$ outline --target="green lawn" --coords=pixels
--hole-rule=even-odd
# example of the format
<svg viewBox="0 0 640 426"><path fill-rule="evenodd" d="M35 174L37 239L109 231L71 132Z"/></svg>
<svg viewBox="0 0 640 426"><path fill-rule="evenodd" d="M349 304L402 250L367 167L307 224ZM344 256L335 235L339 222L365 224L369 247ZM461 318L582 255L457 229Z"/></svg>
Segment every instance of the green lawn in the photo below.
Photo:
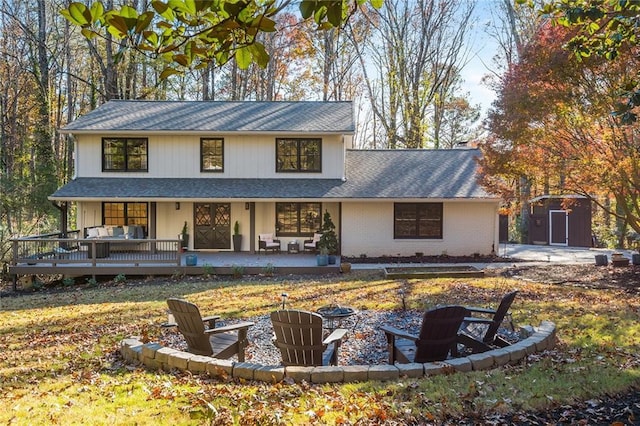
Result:
<svg viewBox="0 0 640 426"><path fill-rule="evenodd" d="M92 287L77 285L60 292L40 293L0 299L0 424L292 424L416 423L462 416L544 409L620 391L640 384L640 297L609 289L603 290L526 283L500 278L417 280L389 280L372 273L355 273L340 277L295 279L283 277L224 281L194 279L168 280L164 283L134 281ZM158 325L166 319L166 297L181 296L198 304L203 312L241 318L267 313L279 307L283 291L289 294L289 306L310 310L337 300L360 309L383 310L401 307L398 291L403 286L411 309L439 304L494 305L510 289L520 290L512 308L514 320L519 324L539 324L543 319L557 323L559 343L554 352L531 356L521 364L485 372L459 373L426 379L332 385L272 384L215 380L205 376L151 371L123 363L117 348L122 338L134 335L154 340L159 334Z"/></svg>

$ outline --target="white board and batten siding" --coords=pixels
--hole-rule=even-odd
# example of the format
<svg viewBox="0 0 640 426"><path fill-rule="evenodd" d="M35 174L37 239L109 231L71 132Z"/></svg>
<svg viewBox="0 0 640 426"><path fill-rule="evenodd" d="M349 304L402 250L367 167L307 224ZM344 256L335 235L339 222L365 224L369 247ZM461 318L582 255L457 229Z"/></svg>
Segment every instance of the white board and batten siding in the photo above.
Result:
<svg viewBox="0 0 640 426"><path fill-rule="evenodd" d="M322 139L322 173L276 173L276 135L242 135L210 136L224 138L224 173L200 172L200 139L207 135L148 135L148 172L128 172L124 175L120 172L102 172L102 137L98 135L78 135L76 162L77 177L133 177L164 178L195 178L199 177L216 178L342 178L344 173L344 154L343 137L338 135L326 135L320 136L308 135L286 136L305 138L318 137ZM131 137L145 137L137 135Z"/></svg>
<svg viewBox="0 0 640 426"><path fill-rule="evenodd" d="M175 202L157 202L156 207L155 227L157 239L174 239L178 237L185 221L189 224L190 247L193 247L193 202L181 202L179 211L175 207ZM257 234L270 233L275 234L275 202L257 202L255 206L256 211L255 218L256 248L257 246ZM245 201L240 202L230 202L231 212L231 220L230 233L233 233L233 226L236 220L239 222L241 234L245 236L242 242L242 251L250 251L250 211L245 209ZM94 201L78 202L78 225L80 229L102 225L102 203ZM339 224L339 204L335 202L322 202L323 214L325 210L329 212L337 228ZM300 244L306 237L280 237L282 250L286 250L288 242L295 240ZM150 215L149 220L154 220Z"/></svg>
<svg viewBox="0 0 640 426"><path fill-rule="evenodd" d="M361 202L347 202L342 203L342 255L358 257L363 254L370 256L411 256L420 251L426 255L443 255L460 256L476 254L487 255L498 248L498 223L498 202L466 201L443 202L443 239L394 239L394 202L385 201Z"/></svg>

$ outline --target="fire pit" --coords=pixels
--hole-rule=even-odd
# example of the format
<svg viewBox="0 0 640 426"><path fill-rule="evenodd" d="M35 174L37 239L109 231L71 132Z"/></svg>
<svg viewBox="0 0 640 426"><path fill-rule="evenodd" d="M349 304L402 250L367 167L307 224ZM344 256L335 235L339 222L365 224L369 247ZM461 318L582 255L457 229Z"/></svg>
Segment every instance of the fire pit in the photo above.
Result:
<svg viewBox="0 0 640 426"><path fill-rule="evenodd" d="M323 317L327 322L327 329L332 330L340 326L343 319L353 316L357 312L353 308L345 306L330 304L317 309L317 313Z"/></svg>

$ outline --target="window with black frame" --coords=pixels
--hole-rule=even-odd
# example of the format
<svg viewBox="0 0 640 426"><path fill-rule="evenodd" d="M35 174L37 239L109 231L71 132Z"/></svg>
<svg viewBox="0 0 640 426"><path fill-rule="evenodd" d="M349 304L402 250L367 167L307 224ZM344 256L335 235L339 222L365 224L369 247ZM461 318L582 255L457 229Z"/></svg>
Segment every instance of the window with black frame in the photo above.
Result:
<svg viewBox="0 0 640 426"><path fill-rule="evenodd" d="M291 202L293 203L276 203L276 234L279 236L310 236L321 228L321 217L322 207L321 203L315 203L311 202L301 203Z"/></svg>
<svg viewBox="0 0 640 426"><path fill-rule="evenodd" d="M394 239L441 239L443 236L443 203L394 203Z"/></svg>
<svg viewBox="0 0 640 426"><path fill-rule="evenodd" d="M293 138L280 138L276 140L276 172L321 172L321 153L322 139Z"/></svg>
<svg viewBox="0 0 640 426"><path fill-rule="evenodd" d="M102 138L102 167L103 171L114 171L135 172L148 171L148 140L145 138Z"/></svg>
<svg viewBox="0 0 640 426"><path fill-rule="evenodd" d="M202 138L200 143L201 153L201 172L224 172L224 139L220 138Z"/></svg>
<svg viewBox="0 0 640 426"><path fill-rule="evenodd" d="M148 207L147 203L133 202L103 202L103 225L121 226L140 225L146 232L148 224Z"/></svg>

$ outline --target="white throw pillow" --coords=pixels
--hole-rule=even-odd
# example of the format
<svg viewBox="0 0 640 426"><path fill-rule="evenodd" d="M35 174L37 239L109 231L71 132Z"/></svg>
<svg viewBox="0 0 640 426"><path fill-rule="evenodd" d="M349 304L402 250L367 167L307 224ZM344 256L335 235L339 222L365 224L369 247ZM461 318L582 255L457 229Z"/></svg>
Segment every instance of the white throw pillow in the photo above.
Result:
<svg viewBox="0 0 640 426"><path fill-rule="evenodd" d="M319 242L321 237L322 237L322 234L315 233L313 239L314 242Z"/></svg>
<svg viewBox="0 0 640 426"><path fill-rule="evenodd" d="M103 227L97 228L98 230L98 237L102 238L106 238L109 237L109 234L107 229Z"/></svg>
<svg viewBox="0 0 640 426"><path fill-rule="evenodd" d="M98 228L89 228L87 231L87 237L90 238L96 238L99 236L98 232Z"/></svg>

